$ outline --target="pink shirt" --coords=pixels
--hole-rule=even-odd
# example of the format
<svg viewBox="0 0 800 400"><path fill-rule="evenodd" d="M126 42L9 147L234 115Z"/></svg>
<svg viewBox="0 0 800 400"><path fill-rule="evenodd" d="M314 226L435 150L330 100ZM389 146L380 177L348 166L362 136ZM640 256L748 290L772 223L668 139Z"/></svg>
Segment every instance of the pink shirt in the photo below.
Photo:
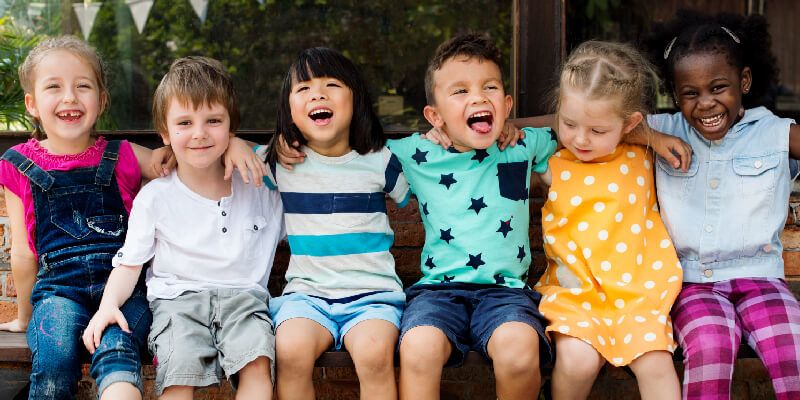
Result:
<svg viewBox="0 0 800 400"><path fill-rule="evenodd" d="M30 139L26 142L12 147L16 151L29 158L42 169L48 171L65 171L77 168L93 167L98 165L108 142L102 136L97 138L96 142L82 153L66 155L59 155L51 154L34 139ZM35 256L35 213L33 199L29 180L10 163L4 160L0 160L0 185L20 198L22 202L25 216L25 222L28 232L28 245ZM140 187L141 175L137 159L129 142L122 140L119 152L119 156L115 169L115 175L125 209L130 213L133 200Z"/></svg>

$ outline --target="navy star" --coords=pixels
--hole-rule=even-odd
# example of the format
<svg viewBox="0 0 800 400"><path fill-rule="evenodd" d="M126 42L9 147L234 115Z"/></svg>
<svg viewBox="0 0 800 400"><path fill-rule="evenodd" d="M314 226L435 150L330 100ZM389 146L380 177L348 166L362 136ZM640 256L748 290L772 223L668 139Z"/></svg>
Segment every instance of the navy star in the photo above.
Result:
<svg viewBox="0 0 800 400"><path fill-rule="evenodd" d="M481 259L482 253L480 253L474 256L470 254L468 254L469 258L469 262L465 265L472 267L472 268L477 270L480 266L485 264L485 262Z"/></svg>
<svg viewBox="0 0 800 400"><path fill-rule="evenodd" d="M479 162L477 163L482 163L482 162L485 158L489 156L488 151L484 149L475 149L475 153L471 160L475 160Z"/></svg>
<svg viewBox="0 0 800 400"><path fill-rule="evenodd" d="M504 284L505 282L505 278L499 273L498 273L494 275L494 278L496 282L496 284Z"/></svg>
<svg viewBox="0 0 800 400"><path fill-rule="evenodd" d="M423 203L422 206L422 210L424 215L429 215L429 212L427 208L427 203Z"/></svg>
<svg viewBox="0 0 800 400"><path fill-rule="evenodd" d="M451 276L443 275L443 282L451 282L455 277L456 276Z"/></svg>
<svg viewBox="0 0 800 400"><path fill-rule="evenodd" d="M557 135L555 131L551 128L547 128L548 132L550 136L551 140L557 142Z"/></svg>
<svg viewBox="0 0 800 400"><path fill-rule="evenodd" d="M524 245L518 247L518 253L517 258L518 258L520 262L522 262L526 255L525 249Z"/></svg>
<svg viewBox="0 0 800 400"><path fill-rule="evenodd" d="M428 151L424 151L424 152L417 148L415 153L411 158L419 165L424 162L427 162L426 155L427 157Z"/></svg>
<svg viewBox="0 0 800 400"><path fill-rule="evenodd" d="M501 220L500 222L500 226L496 232L499 232L503 234L504 238L506 238L508 233L514 229L511 226L511 219L510 219L506 221Z"/></svg>
<svg viewBox="0 0 800 400"><path fill-rule="evenodd" d="M430 268L431 269L435 268L436 266L433 261L433 258L429 256L428 256L426 261L424 265Z"/></svg>
<svg viewBox="0 0 800 400"><path fill-rule="evenodd" d="M484 201L483 202L484 197L482 197L478 199L471 199L471 206L467 208L476 211L476 215L479 214L479 213L482 208L486 208L487 206Z"/></svg>
<svg viewBox="0 0 800 400"><path fill-rule="evenodd" d="M527 147L527 145L523 139L518 139L517 141L517 145L520 145L524 147Z"/></svg>
<svg viewBox="0 0 800 400"><path fill-rule="evenodd" d="M440 239L446 241L449 245L449 241L454 239L454 236L451 235L451 232L452 228L445 230L441 230L440 228L441 236L440 234Z"/></svg>
<svg viewBox="0 0 800 400"><path fill-rule="evenodd" d="M445 185L449 191L450 186L455 183L457 182L454 178L453 173L449 173L451 174L441 174L441 178L439 182L439 184Z"/></svg>

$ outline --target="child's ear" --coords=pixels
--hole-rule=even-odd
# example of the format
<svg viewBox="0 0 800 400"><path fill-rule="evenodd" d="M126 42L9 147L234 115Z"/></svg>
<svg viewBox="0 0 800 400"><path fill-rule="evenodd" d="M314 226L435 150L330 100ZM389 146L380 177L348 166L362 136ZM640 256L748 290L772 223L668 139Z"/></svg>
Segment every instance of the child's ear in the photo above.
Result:
<svg viewBox="0 0 800 400"><path fill-rule="evenodd" d="M38 111L36 107L36 103L33 95L29 93L26 93L24 97L24 102L26 109L29 114L35 118L39 118Z"/></svg>
<svg viewBox="0 0 800 400"><path fill-rule="evenodd" d="M506 117L507 119L510 115L511 111L513 107L513 99L511 95L506 95L504 99L505 104L506 108Z"/></svg>
<svg viewBox="0 0 800 400"><path fill-rule="evenodd" d="M641 123L643 122L644 118L643 114L637 111L630 115L627 120L625 125L623 128L623 134L630 133L634 129Z"/></svg>
<svg viewBox="0 0 800 400"><path fill-rule="evenodd" d="M440 128L444 126L444 121L437 109L436 106L426 105L423 110L423 114L425 118L432 126L436 128Z"/></svg>
<svg viewBox="0 0 800 400"><path fill-rule="evenodd" d="M165 146L169 146L171 144L169 138L169 136L170 135L159 132L160 138L161 136L162 141Z"/></svg>
<svg viewBox="0 0 800 400"><path fill-rule="evenodd" d="M750 68L746 66L742 69L741 76L741 86L740 88L743 94L746 94L750 92L752 81L752 72Z"/></svg>

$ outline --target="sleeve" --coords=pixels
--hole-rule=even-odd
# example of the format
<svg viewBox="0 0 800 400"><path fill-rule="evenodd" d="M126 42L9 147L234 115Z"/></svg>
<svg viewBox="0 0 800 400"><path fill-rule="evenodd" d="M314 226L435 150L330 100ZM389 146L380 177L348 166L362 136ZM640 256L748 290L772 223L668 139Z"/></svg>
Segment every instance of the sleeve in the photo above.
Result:
<svg viewBox="0 0 800 400"><path fill-rule="evenodd" d="M142 176L138 161L129 141L123 140L120 145L118 162L115 168L117 182L119 186L123 202L130 213L133 201L140 188Z"/></svg>
<svg viewBox="0 0 800 400"><path fill-rule="evenodd" d="M267 174L263 178L263 183L271 190L277 190L276 169L277 166L275 162L268 162L267 165ZM269 145L256 145L253 150L260 159L266 163L267 154L269 150Z"/></svg>
<svg viewBox="0 0 800 400"><path fill-rule="evenodd" d="M681 113L676 113L672 114L664 113L652 114L647 115L647 122L650 128L668 135L675 136L678 131L678 125L683 118Z"/></svg>
<svg viewBox="0 0 800 400"><path fill-rule="evenodd" d="M22 198L22 180L27 180L11 163L5 160L0 160L0 186L9 191Z"/></svg>
<svg viewBox="0 0 800 400"><path fill-rule="evenodd" d="M532 167L533 171L540 174L546 172L548 168L548 161L557 148L558 144L557 137L554 131L550 128L523 128L525 135L523 142L519 144L524 146L532 163Z"/></svg>
<svg viewBox="0 0 800 400"><path fill-rule="evenodd" d="M409 185L406 179L401 165L396 155L391 152L388 148L383 148L382 153L384 154L385 170L385 181L384 192L388 194L392 199L401 208L407 205L410 195Z"/></svg>
<svg viewBox="0 0 800 400"><path fill-rule="evenodd" d="M142 265L154 257L155 249L155 242L156 222L159 217L154 206L156 201L152 183L144 188L134 200L128 223L128 229L124 245L119 249L112 262L113 267L124 265L134 266Z"/></svg>

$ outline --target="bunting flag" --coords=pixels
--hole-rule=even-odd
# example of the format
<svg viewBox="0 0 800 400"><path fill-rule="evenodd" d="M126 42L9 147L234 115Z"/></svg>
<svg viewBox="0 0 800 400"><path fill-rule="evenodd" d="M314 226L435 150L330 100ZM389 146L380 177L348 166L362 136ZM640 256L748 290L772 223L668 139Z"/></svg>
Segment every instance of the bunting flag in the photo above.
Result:
<svg viewBox="0 0 800 400"><path fill-rule="evenodd" d="M154 2L153 0L126 0L126 3L129 7L139 34L142 33L148 19L151 8Z"/></svg>
<svg viewBox="0 0 800 400"><path fill-rule="evenodd" d="M102 2L89 2L85 1L82 3L74 3L72 4L80 26L84 39L87 40L90 34L96 18L102 4Z"/></svg>
<svg viewBox="0 0 800 400"><path fill-rule="evenodd" d="M40 16L44 10L47 4L42 2L32 2L28 4L27 13L28 18L32 20Z"/></svg>
<svg viewBox="0 0 800 400"><path fill-rule="evenodd" d="M189 0L194 10L200 19L203 24L207 16L208 5L209 1L207 0Z"/></svg>

